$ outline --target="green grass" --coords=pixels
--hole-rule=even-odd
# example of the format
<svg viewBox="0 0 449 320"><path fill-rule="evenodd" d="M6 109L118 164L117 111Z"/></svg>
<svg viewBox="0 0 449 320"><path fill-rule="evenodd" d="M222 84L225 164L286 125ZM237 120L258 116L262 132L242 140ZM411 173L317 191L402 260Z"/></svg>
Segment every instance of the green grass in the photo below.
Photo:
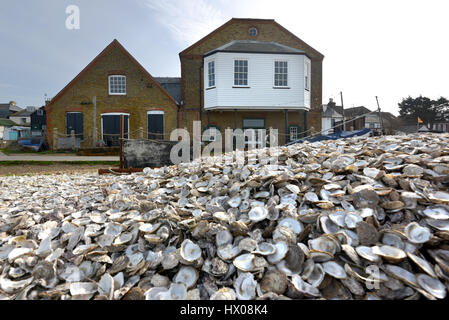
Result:
<svg viewBox="0 0 449 320"><path fill-rule="evenodd" d="M25 165L53 165L58 164L79 165L97 165L102 164L112 166L118 166L120 165L120 161L33 161L13 160L9 160L5 161L0 161L0 165L8 166Z"/></svg>
<svg viewBox="0 0 449 320"><path fill-rule="evenodd" d="M75 154L75 152L73 151L55 151L49 150L37 152L32 150L22 149L11 149L5 148L1 149L0 147L0 152L1 152L6 155L13 154Z"/></svg>

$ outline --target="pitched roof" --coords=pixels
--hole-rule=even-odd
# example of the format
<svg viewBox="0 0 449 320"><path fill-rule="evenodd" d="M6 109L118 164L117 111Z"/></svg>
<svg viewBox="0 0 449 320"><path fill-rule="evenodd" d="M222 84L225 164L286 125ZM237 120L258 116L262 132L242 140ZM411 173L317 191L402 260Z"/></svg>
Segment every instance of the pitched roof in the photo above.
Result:
<svg viewBox="0 0 449 320"><path fill-rule="evenodd" d="M182 99L181 96L181 78L179 77L154 77L154 78L177 102L178 103L180 103Z"/></svg>
<svg viewBox="0 0 449 320"><path fill-rule="evenodd" d="M10 117L27 117L31 115L35 110L36 112L35 108L33 111L30 111L26 109L23 109L10 115Z"/></svg>
<svg viewBox="0 0 449 320"><path fill-rule="evenodd" d="M11 120L7 119L0 118L0 126L10 127L18 125L16 123Z"/></svg>
<svg viewBox="0 0 449 320"><path fill-rule="evenodd" d="M322 117L326 117L331 118L334 114L334 112L338 113L341 117L343 116L342 109L341 107L333 105L327 104L328 105L323 105L322 112Z"/></svg>
<svg viewBox="0 0 449 320"><path fill-rule="evenodd" d="M216 52L238 52L261 53L267 53L290 54L305 54L305 52L301 50L284 45L274 42L261 41L249 40L233 40L226 44L213 50L206 53L205 56L211 55Z"/></svg>
<svg viewBox="0 0 449 320"><path fill-rule="evenodd" d="M12 111L18 111L22 110L22 108L16 105L10 105L10 108L8 108Z"/></svg>
<svg viewBox="0 0 449 320"><path fill-rule="evenodd" d="M116 47L123 51L126 56L147 76L152 80L152 81L172 102L176 104L176 102L170 94L158 83L140 63L120 44L118 40L114 39L111 43L90 62L81 72L60 91L48 104L46 111L51 110L52 105L61 97L65 94L65 92L69 89L90 69L104 56L113 48Z"/></svg>
<svg viewBox="0 0 449 320"><path fill-rule="evenodd" d="M188 53L189 51L202 43L207 40L215 34L226 28L228 26L236 22L260 23L272 23L278 27L285 32L292 36L298 41L308 48L317 55L322 58L325 56L299 38L294 34L282 26L273 19L261 19L239 18L232 18L224 24L210 33L179 53L180 57L181 56Z"/></svg>
<svg viewBox="0 0 449 320"><path fill-rule="evenodd" d="M396 122L398 120L396 116L395 116L389 112L381 112L381 116L383 120L390 124L392 124Z"/></svg>
<svg viewBox="0 0 449 320"><path fill-rule="evenodd" d="M363 106L359 106L361 107L356 107L345 109L344 108L345 117L357 117L371 112L370 110Z"/></svg>
<svg viewBox="0 0 449 320"><path fill-rule="evenodd" d="M23 109L15 105L11 105L10 103L6 103L4 104L0 104L0 110L7 110L15 112L18 111L23 110Z"/></svg>
<svg viewBox="0 0 449 320"><path fill-rule="evenodd" d="M22 110L20 107L13 105L9 104L11 103L8 103L4 104L0 104L0 118L8 118L12 113Z"/></svg>

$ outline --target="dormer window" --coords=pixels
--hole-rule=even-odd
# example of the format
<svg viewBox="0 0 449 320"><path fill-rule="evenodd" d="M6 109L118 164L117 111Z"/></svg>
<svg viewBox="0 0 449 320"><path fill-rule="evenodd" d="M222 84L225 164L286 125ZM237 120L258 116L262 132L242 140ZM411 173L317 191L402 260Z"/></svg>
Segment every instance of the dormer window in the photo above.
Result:
<svg viewBox="0 0 449 320"><path fill-rule="evenodd" d="M112 95L126 95L126 76L122 75L110 75L109 78L109 94Z"/></svg>

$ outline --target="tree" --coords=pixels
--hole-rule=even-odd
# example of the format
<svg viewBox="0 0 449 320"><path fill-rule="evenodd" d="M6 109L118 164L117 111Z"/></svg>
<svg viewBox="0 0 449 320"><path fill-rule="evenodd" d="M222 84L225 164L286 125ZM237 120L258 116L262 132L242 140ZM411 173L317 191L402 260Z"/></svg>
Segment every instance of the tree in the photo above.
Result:
<svg viewBox="0 0 449 320"><path fill-rule="evenodd" d="M398 104L400 117L403 121L410 122L412 121L416 123L418 116L426 124L430 124L438 120L449 120L449 101L445 98L441 97L437 100L431 100L430 98L424 97L421 95L416 98L408 97L403 99L401 103Z"/></svg>

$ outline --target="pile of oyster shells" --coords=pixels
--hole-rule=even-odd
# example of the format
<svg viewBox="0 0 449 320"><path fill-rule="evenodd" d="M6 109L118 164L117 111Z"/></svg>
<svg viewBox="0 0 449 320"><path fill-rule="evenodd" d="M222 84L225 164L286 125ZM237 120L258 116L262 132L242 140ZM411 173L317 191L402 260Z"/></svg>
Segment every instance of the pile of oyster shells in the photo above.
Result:
<svg viewBox="0 0 449 320"><path fill-rule="evenodd" d="M145 168L143 172L130 175L69 175L0 177L0 299L228 299L444 299L449 285L449 135L421 134L417 135L358 138L301 144L246 152L246 159L243 163L231 160L235 153L226 154L222 162L217 158L154 169Z"/></svg>

